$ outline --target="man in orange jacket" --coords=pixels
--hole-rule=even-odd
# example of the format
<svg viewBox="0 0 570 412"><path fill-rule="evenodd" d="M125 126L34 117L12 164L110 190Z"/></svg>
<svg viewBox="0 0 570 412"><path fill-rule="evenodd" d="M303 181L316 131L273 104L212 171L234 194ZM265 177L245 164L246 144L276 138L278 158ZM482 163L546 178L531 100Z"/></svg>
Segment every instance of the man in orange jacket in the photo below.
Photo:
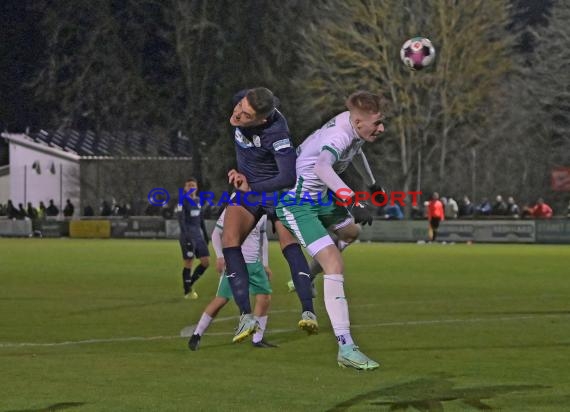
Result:
<svg viewBox="0 0 570 412"><path fill-rule="evenodd" d="M439 199L439 194L436 192L434 192L431 199L428 204L428 212L427 216L429 225L429 231L428 233L429 241L435 241L437 237L437 234L440 222L445 219L443 203Z"/></svg>

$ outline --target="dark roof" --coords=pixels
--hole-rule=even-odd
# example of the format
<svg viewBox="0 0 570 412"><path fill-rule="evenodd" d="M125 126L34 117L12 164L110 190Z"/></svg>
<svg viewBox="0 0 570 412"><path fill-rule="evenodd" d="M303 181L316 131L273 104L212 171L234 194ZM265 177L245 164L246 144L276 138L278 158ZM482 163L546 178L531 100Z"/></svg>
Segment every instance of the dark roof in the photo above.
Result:
<svg viewBox="0 0 570 412"><path fill-rule="evenodd" d="M50 132L43 130L37 132L29 132L28 136L36 142L46 144L51 147L76 154L83 157L148 157L152 156L167 157L190 157L192 151L190 140L185 136L181 134L165 139L159 139L146 133L137 132L95 133L91 131L83 132L72 130Z"/></svg>

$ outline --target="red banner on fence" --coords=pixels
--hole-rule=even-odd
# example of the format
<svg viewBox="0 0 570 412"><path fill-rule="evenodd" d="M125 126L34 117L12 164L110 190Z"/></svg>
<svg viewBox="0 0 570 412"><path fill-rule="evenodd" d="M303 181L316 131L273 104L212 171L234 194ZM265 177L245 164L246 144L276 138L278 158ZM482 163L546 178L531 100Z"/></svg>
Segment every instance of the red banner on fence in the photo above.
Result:
<svg viewBox="0 0 570 412"><path fill-rule="evenodd" d="M553 191L570 191L570 167L560 167L552 169L551 174L551 187Z"/></svg>

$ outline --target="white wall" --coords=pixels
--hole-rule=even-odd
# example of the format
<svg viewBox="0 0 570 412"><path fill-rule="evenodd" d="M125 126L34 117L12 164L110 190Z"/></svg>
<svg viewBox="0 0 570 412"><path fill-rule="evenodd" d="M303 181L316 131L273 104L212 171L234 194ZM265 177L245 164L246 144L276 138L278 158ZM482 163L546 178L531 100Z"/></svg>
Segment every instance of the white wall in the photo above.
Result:
<svg viewBox="0 0 570 412"><path fill-rule="evenodd" d="M38 207L40 200L44 202L47 208L50 199L54 199L54 204L59 208L61 213L68 197L75 206L75 215L79 214L80 187L79 182L79 165L78 161L66 159L53 154L38 150L10 141L10 199L17 208L19 203L23 203L25 208L27 202L32 202L33 207ZM40 165L40 174L32 168L35 161Z"/></svg>
<svg viewBox="0 0 570 412"><path fill-rule="evenodd" d="M8 174L2 175L0 173L0 204L6 204L10 197L10 177L9 172Z"/></svg>

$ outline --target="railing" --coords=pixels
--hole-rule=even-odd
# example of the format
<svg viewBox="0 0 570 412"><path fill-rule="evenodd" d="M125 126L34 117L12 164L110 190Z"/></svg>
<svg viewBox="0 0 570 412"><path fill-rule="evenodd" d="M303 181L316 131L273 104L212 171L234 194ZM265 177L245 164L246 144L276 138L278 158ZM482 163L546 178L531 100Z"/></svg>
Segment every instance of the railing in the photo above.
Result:
<svg viewBox="0 0 570 412"><path fill-rule="evenodd" d="M0 236L19 237L41 236L46 237L60 237L139 238L176 239L180 234L177 220L166 220L161 217L150 217L142 216L125 218L117 217L92 217L77 219L57 219L51 218L33 221L29 220L10 220L6 218L0 218ZM556 218L539 220L520 219L502 220L445 220L440 226L438 237L439 241L454 242L514 243L551 243L570 244L570 219ZM427 240L427 220L376 220L372 226L364 226L360 237L360 241L417 242ZM215 220L206 220L207 230L211 232L215 224ZM269 239L275 239L275 234L268 230Z"/></svg>

